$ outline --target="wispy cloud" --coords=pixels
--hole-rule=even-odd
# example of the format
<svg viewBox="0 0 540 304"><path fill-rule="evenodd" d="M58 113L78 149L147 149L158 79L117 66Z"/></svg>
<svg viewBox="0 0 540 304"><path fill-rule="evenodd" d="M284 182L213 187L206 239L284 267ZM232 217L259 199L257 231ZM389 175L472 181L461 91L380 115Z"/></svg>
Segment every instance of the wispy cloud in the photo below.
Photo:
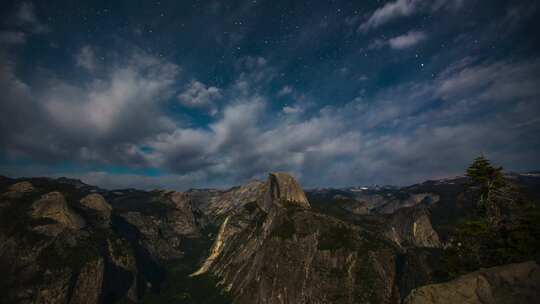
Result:
<svg viewBox="0 0 540 304"><path fill-rule="evenodd" d="M387 3L383 6L375 10L371 16L363 23L359 26L358 31L367 31L370 29L375 28L392 20L399 17L412 15L414 13L419 9L419 6L422 2L422 0L399 0Z"/></svg>
<svg viewBox="0 0 540 304"><path fill-rule="evenodd" d="M414 46L427 38L427 36L424 32L416 31L411 31L406 34L399 36L391 38L388 41L388 45L393 49L405 49Z"/></svg>
<svg viewBox="0 0 540 304"><path fill-rule="evenodd" d="M423 32L419 31L411 31L407 33L399 36L390 38L386 40L378 39L374 41L374 42L370 44L370 48L379 48L387 46L393 49L397 50L401 50L410 48L414 46L427 39L427 35Z"/></svg>
<svg viewBox="0 0 540 304"><path fill-rule="evenodd" d="M435 11L443 9L448 9L455 10L461 7L465 1L461 0L439 0L435 1L419 0L397 0L388 2L384 5L376 10L358 27L358 31L365 32L383 25L401 17L407 17L422 11Z"/></svg>

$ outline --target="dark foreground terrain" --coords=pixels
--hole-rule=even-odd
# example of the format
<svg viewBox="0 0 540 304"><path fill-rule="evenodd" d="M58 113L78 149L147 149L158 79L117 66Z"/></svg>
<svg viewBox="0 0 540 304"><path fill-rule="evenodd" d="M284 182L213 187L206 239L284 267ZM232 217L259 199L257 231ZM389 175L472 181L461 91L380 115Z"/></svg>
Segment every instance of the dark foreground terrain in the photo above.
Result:
<svg viewBox="0 0 540 304"><path fill-rule="evenodd" d="M486 199L470 184L471 178L461 177L424 183L402 188L387 187L367 188L315 189L305 193L292 177L284 173L271 173L265 182L254 181L228 190L142 191L131 189L109 191L66 178L0 178L0 303L374 303L535 303L540 295L540 269L538 263L540 173L506 174L502 185ZM487 202L479 207L478 201Z"/></svg>

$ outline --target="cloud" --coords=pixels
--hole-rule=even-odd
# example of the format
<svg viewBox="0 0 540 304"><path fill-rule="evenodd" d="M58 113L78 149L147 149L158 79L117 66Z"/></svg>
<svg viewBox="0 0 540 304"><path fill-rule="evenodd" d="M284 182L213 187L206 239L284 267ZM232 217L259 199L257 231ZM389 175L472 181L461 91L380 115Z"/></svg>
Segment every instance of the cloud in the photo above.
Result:
<svg viewBox="0 0 540 304"><path fill-rule="evenodd" d="M83 47L79 50L79 51L75 56L76 65L85 69L91 72L95 71L97 67L96 55L94 50L91 46L87 45Z"/></svg>
<svg viewBox="0 0 540 304"><path fill-rule="evenodd" d="M45 108L56 124L63 128L79 132L83 132L93 137L110 137L118 140L129 139L132 135L139 136L144 133L165 128L171 124L167 118L160 115L158 109L159 101L164 100L172 94L171 85L175 82L180 68L173 64L164 62L154 57L144 54L135 54L125 62L112 68L103 79L99 77L80 86L63 81L56 81L51 84L50 88L43 92Z"/></svg>
<svg viewBox="0 0 540 304"><path fill-rule="evenodd" d="M278 76L275 68L269 65L267 60L263 57L246 56L239 59L235 64L236 69L240 72L237 81L238 84L249 83L254 87L267 84Z"/></svg>
<svg viewBox="0 0 540 304"><path fill-rule="evenodd" d="M282 110L284 114L289 114L289 115L302 113L304 111L301 107L295 106L284 106Z"/></svg>
<svg viewBox="0 0 540 304"><path fill-rule="evenodd" d="M176 80L180 67L143 53L136 52L109 67L103 76L94 75L91 79L78 83L52 76L39 86L25 83L14 73L16 65L12 60L5 63L0 71L0 86L4 92L1 105L2 137L5 145L4 152L10 155L48 162L56 162L68 159L72 161L127 164L131 166L145 165L147 161L138 145L147 137L169 130L175 130L175 122L162 112L163 102L174 94L172 87Z"/></svg>
<svg viewBox="0 0 540 304"><path fill-rule="evenodd" d="M444 9L455 10L459 9L463 5L464 1L462 0L439 0L435 1L419 0L397 0L395 1L387 2L385 5L375 10L358 28L358 32L366 32L372 29L378 28L378 27L401 17L407 17L422 11L432 12Z"/></svg>
<svg viewBox="0 0 540 304"><path fill-rule="evenodd" d="M42 85L24 81L16 73L16 61L3 58L0 67L0 89L2 93L0 106L1 152L15 159L27 159L46 164L61 164L67 161L89 165L90 170L76 175L87 182L109 187L163 187L180 189L208 186L230 186L254 178L263 178L268 171L287 170L299 178L304 186L341 186L351 184L392 183L402 184L460 173L472 158L482 152L499 164L518 170L540 165L536 155L540 142L536 134L540 133L539 112L540 60L510 61L484 61L468 58L452 63L435 78L393 86L344 104L337 103L331 98L321 101L325 106L308 108L300 102L280 108L273 101L277 69L268 59L261 57L244 57L236 63L237 77L228 85L218 89L194 80L183 87L180 82L181 68L173 63L138 50L111 57L116 60L104 64L100 73L90 73L85 80L63 79L53 73ZM220 110L203 125L176 118L177 113L170 112L168 102L183 94L197 104L213 105L216 91L221 95ZM163 173L156 176L142 176L138 174L115 174L94 168L109 165L131 168L155 168Z"/></svg>
<svg viewBox="0 0 540 304"><path fill-rule="evenodd" d="M409 48L413 46L426 39L426 34L422 32L416 31L411 31L407 33L407 34L388 39L388 45L393 49L404 49Z"/></svg>
<svg viewBox="0 0 540 304"><path fill-rule="evenodd" d="M370 29L375 28L392 20L399 17L405 16L409 16L416 12L419 8L419 5L423 2L420 0L395 0L397 1L387 3L383 6L374 11L372 15L363 23L359 26L358 30L364 32Z"/></svg>
<svg viewBox="0 0 540 304"><path fill-rule="evenodd" d="M288 95L292 93L293 93L293 88L291 86L285 85L287 86L282 87L277 94L279 98L280 97L286 96Z"/></svg>
<svg viewBox="0 0 540 304"><path fill-rule="evenodd" d="M50 28L39 20L35 12L35 6L29 2L23 2L17 6L15 10L7 15L2 23L3 28L0 32L0 47L6 47L22 45L26 43L29 37L35 34L42 34L50 32Z"/></svg>
<svg viewBox="0 0 540 304"><path fill-rule="evenodd" d="M438 81L438 86L436 90L436 96L446 100L467 99L471 96L476 96L477 101L489 102L493 104L500 102L509 101L513 102L526 101L533 102L538 96L537 87L540 76L540 60L530 62L512 63L503 61L487 64L468 64L463 65L463 61L449 67L442 73L442 77Z"/></svg>
<svg viewBox="0 0 540 304"><path fill-rule="evenodd" d="M370 48L374 49L381 48L387 46L393 49L397 50L401 50L410 48L427 39L427 35L423 32L419 31L409 31L408 33L385 40L378 39L374 41L374 42L370 44Z"/></svg>
<svg viewBox="0 0 540 304"><path fill-rule="evenodd" d="M192 80L185 88L183 92L178 95L177 97L181 104L187 107L194 108L202 108L209 109L211 114L214 115L216 111L215 101L221 99L223 96L221 91L219 88L212 86L206 86L205 84L195 80Z"/></svg>

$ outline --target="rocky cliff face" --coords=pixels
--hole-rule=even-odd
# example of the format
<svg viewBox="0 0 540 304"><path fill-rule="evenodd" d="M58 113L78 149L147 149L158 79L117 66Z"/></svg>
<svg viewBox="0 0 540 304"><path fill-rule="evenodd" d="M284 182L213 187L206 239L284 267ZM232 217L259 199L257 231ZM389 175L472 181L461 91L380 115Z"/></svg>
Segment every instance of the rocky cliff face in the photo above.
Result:
<svg viewBox="0 0 540 304"><path fill-rule="evenodd" d="M398 245L402 247L427 247L434 248L441 247L441 243L437 232L433 229L430 218L429 210L423 206L417 206L413 207L400 209L389 217L390 219L386 227L385 235L392 240Z"/></svg>
<svg viewBox="0 0 540 304"><path fill-rule="evenodd" d="M45 180L35 180L36 185L28 181L16 183L8 187L6 196L2 196L2 200L10 202L1 211L0 239L2 244L0 248L0 266L5 280L0 286L4 300L9 303L100 303L106 256L99 252L101 237L94 235L96 227L86 222L85 215L76 211L83 206L77 205L73 192L56 188ZM15 191L20 194L12 195Z"/></svg>
<svg viewBox="0 0 540 304"><path fill-rule="evenodd" d="M68 205L63 195L59 192L56 191L45 194L38 200L32 204L30 213L32 218L37 219L49 219L53 221L49 224L41 225L34 228L35 230L45 234L56 236L64 229L70 229L77 230L83 228L86 224L83 218L72 210Z"/></svg>
<svg viewBox="0 0 540 304"><path fill-rule="evenodd" d="M259 198L259 205L264 211L269 212L275 208L293 207L310 208L309 203L302 189L293 177L285 173L270 173L267 181L264 186L264 196L261 201Z"/></svg>
<svg viewBox="0 0 540 304"><path fill-rule="evenodd" d="M405 299L404 303L409 304L425 304L438 303L442 304L459 303L484 303L488 304L519 303L537 303L540 296L540 268L537 263L532 261L518 264L512 264L485 269L461 276L456 279L446 283L429 285L421 287L412 291L410 295Z"/></svg>
<svg viewBox="0 0 540 304"><path fill-rule="evenodd" d="M116 208L118 217L116 219L118 231L142 247L156 260L167 260L182 257L182 241L186 238L199 236L199 219L192 205L191 197L184 193L172 191L154 191L150 192L138 191L126 191L111 195L111 204Z"/></svg>
<svg viewBox="0 0 540 304"><path fill-rule="evenodd" d="M308 201L296 181L288 174L271 174L266 182L263 194L256 202L247 204L224 221L210 255L201 268L193 275L198 275L208 272L220 278L222 286L233 295L234 303L357 303L362 302L395 303L399 297L394 283L396 274L394 265L396 257L395 247L389 242L369 232L336 219L311 211Z"/></svg>
<svg viewBox="0 0 540 304"><path fill-rule="evenodd" d="M242 186L234 187L226 191L212 189L200 190L193 189L187 192L196 208L202 211L211 223L220 223L232 212L246 204L254 201L261 196L264 190L264 183L257 181L252 181Z"/></svg>
<svg viewBox="0 0 540 304"><path fill-rule="evenodd" d="M153 192L144 194L154 203L141 209L131 205L117 211L107 200L116 202L133 199L126 193L119 195L67 179L34 179L19 181L4 179L0 185L0 270L6 280L1 280L0 291L7 303L113 303L122 300L138 301L145 293L158 285L160 281L158 261L182 256L181 244L185 236L197 237L199 233L195 214L188 196L175 192Z"/></svg>

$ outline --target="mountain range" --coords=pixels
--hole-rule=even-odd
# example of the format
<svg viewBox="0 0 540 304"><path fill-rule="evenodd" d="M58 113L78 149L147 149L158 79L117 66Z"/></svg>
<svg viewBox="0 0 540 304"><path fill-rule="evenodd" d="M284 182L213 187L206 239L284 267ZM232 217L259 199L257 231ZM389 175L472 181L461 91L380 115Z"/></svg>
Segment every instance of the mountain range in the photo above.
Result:
<svg viewBox="0 0 540 304"><path fill-rule="evenodd" d="M371 187L321 188L304 191L294 177L286 173L270 173L266 181L255 181L228 189L193 189L183 192L159 190L147 191L132 189L107 190L67 178L0 178L0 302L9 303L323 303L534 303L540 294L540 269L537 255L521 249L505 255L504 259L490 260L479 267L461 264L460 238L467 230L463 224L479 215L476 202L469 189L467 176L428 181L405 187ZM507 206L519 205L522 199L532 203L535 209L540 203L540 172L507 174L503 177L513 189ZM509 207L503 211L506 232L515 225L518 212ZM532 229L522 244L538 244L538 230Z"/></svg>

